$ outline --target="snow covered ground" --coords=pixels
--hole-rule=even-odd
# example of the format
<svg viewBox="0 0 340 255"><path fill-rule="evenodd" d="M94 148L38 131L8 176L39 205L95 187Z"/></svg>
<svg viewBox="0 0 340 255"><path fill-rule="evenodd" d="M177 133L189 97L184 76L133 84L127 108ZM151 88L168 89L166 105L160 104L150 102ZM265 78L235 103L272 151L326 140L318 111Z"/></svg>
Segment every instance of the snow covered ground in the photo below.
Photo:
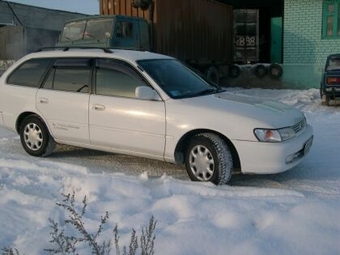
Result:
<svg viewBox="0 0 340 255"><path fill-rule="evenodd" d="M155 254L169 255L216 254L243 254L252 255L275 254L318 254L340 255L340 160L338 155L340 150L340 108L321 106L318 90L275 90L231 88L231 92L257 96L282 102L295 106L305 112L308 120L314 128L315 137L314 144L309 154L303 162L292 170L278 175L251 176L235 175L229 185L217 186L207 183L194 183L189 180L183 167L155 161L64 146L59 146L49 158L34 158L25 153L21 147L18 135L0 128L0 249L6 246L16 247L22 254L46 254L43 248L51 248L49 217L63 226L64 211L55 204L62 199L61 193L65 194L75 192L80 208L82 199L87 195L88 205L85 221L89 230L95 231L106 210L109 214L109 224L103 231L103 238L112 237L112 229L117 222L121 236L120 245L128 245L131 228L135 228L139 235L141 227L146 227L152 214L157 219L155 249ZM85 248L79 254L88 254Z"/></svg>

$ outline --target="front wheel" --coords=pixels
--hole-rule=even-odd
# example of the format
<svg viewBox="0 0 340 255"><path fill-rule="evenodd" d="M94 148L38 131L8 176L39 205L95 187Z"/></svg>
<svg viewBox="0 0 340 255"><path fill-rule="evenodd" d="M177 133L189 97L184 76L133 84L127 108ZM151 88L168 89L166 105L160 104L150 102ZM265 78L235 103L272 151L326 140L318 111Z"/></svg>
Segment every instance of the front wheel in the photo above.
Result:
<svg viewBox="0 0 340 255"><path fill-rule="evenodd" d="M23 147L27 153L33 156L46 156L52 153L55 143L53 139L49 133L47 128L43 121L38 117L33 115L25 118L22 123L19 131L21 142Z"/></svg>
<svg viewBox="0 0 340 255"><path fill-rule="evenodd" d="M225 184L228 183L231 177L233 168L233 161L231 153L226 142L217 135L210 133L203 133L197 135L193 137L189 144L186 154L185 161L186 169L190 178L194 181L211 182L217 185Z"/></svg>

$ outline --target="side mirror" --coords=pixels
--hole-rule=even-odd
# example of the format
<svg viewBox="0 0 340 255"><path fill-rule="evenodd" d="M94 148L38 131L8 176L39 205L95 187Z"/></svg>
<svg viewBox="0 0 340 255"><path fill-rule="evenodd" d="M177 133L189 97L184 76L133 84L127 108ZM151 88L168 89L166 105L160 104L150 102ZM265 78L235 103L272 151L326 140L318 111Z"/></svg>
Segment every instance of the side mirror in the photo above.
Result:
<svg viewBox="0 0 340 255"><path fill-rule="evenodd" d="M147 86L140 86L135 89L135 94L136 98L144 100L153 100L157 101L161 99L157 92L151 88Z"/></svg>

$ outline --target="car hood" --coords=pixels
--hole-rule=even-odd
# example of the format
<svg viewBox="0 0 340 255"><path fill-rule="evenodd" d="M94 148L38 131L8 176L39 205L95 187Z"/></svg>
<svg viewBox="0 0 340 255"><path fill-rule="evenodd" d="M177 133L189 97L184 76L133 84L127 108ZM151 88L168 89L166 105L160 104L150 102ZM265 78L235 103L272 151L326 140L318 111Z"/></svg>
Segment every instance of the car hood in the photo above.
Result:
<svg viewBox="0 0 340 255"><path fill-rule="evenodd" d="M219 116L221 119L223 116L232 117L235 121L238 119L251 119L254 125L265 128L279 128L293 126L304 118L304 114L299 110L291 106L281 103L269 100L265 100L250 96L234 94L226 92L216 94L188 99L193 106L202 112L208 111L206 114Z"/></svg>
<svg viewBox="0 0 340 255"><path fill-rule="evenodd" d="M213 95L213 97L218 99L225 100L236 103L240 105L241 104L247 107L257 108L262 109L266 111L274 112L277 114L286 114L287 110L291 112L292 107L285 104L273 101L260 99L260 98L243 95L239 95L226 92L222 93Z"/></svg>

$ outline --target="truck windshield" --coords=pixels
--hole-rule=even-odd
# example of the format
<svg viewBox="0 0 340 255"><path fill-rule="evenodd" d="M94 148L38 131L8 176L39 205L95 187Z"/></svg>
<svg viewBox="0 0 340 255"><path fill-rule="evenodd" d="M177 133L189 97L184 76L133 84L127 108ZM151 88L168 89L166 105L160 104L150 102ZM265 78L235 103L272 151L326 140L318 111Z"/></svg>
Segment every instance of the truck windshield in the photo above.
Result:
<svg viewBox="0 0 340 255"><path fill-rule="evenodd" d="M79 40L101 40L111 38L112 34L113 22L113 18L103 18L101 19L92 19L77 21L70 22L66 24L63 30L60 42L73 42Z"/></svg>
<svg viewBox="0 0 340 255"><path fill-rule="evenodd" d="M155 59L151 60L142 60L137 62L167 94L172 98L178 99L179 98L186 98L199 96L211 94L223 91L221 88L214 84L210 84L180 62L174 59Z"/></svg>

